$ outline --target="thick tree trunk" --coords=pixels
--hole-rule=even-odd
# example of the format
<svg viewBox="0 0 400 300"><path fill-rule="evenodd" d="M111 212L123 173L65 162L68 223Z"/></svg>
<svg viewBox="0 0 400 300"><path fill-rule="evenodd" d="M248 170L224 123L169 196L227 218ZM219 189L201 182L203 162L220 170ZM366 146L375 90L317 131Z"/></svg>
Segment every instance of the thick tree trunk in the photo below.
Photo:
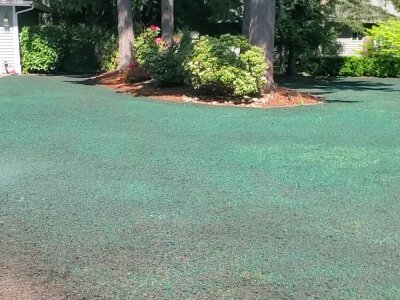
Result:
<svg viewBox="0 0 400 300"><path fill-rule="evenodd" d="M174 28L174 11L173 7L174 1L172 0L163 0L161 1L162 21L162 25L161 23L162 31L162 38L165 43L169 45L173 44Z"/></svg>
<svg viewBox="0 0 400 300"><path fill-rule="evenodd" d="M250 21L251 17L251 0L244 0L243 12L242 27L242 35L247 38L249 38Z"/></svg>
<svg viewBox="0 0 400 300"><path fill-rule="evenodd" d="M118 23L119 45L119 64L118 69L121 70L127 69L129 65L133 60L133 52L134 34L133 29L132 6L132 0L117 0L118 14Z"/></svg>
<svg viewBox="0 0 400 300"><path fill-rule="evenodd" d="M264 50L267 63L268 63L268 68L266 71L267 82L266 86L266 90L269 91L273 89L274 83L273 74L274 52L275 24L275 20L276 0L251 0L251 11L249 35L249 42L260 47Z"/></svg>

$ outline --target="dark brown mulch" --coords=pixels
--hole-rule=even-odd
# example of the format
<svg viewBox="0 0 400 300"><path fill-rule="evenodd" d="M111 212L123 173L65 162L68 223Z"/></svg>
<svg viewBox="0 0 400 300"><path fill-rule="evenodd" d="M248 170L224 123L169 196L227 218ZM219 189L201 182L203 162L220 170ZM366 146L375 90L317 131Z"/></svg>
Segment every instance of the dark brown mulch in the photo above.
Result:
<svg viewBox="0 0 400 300"><path fill-rule="evenodd" d="M321 98L307 93L303 93L293 90L281 87L277 87L273 93L265 93L261 99L249 99L245 101L235 100L229 100L222 98L204 95L199 91L189 86L185 86L162 88L156 87L149 81L137 83L128 83L124 82L123 73L119 72L110 72L91 78L92 83L103 85L119 93L129 93L138 96L143 96L164 101L177 102L184 102L203 103L215 105L251 107L267 108L278 107L289 107L320 104L325 101Z"/></svg>

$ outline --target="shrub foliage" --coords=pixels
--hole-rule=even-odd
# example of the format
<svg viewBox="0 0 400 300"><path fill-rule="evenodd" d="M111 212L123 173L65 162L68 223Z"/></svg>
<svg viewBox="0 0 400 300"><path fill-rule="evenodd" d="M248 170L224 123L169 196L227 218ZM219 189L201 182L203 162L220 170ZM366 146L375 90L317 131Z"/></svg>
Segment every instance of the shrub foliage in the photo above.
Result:
<svg viewBox="0 0 400 300"><path fill-rule="evenodd" d="M116 70L118 66L119 61L118 40L116 35L112 33L106 32L100 35L95 46L95 51L97 60L99 64L100 70L106 72Z"/></svg>
<svg viewBox="0 0 400 300"><path fill-rule="evenodd" d="M251 45L242 37L227 35L217 38L205 36L194 42L191 33L185 32L181 35L176 37L173 45L167 45L159 38L160 30L157 26L152 26L138 36L135 42L135 52L137 61L149 71L155 83L162 86L191 84L196 88L205 90L209 92L226 96L235 96L239 97L260 95L265 84L264 72L267 66L261 49Z"/></svg>
<svg viewBox="0 0 400 300"><path fill-rule="evenodd" d="M313 76L330 76L367 77L389 77L396 78L400 77L400 58L383 55L367 57L358 56L348 57L323 57L310 59L303 68L303 71Z"/></svg>
<svg viewBox="0 0 400 300"><path fill-rule="evenodd" d="M264 54L260 48L251 45L243 38L238 36L224 35L219 38L209 37L201 37L199 41L195 44L192 52L185 61L184 66L189 76L190 81L195 88L201 88L219 94L238 97L258 95L261 94L265 81L264 73L267 67L264 57Z"/></svg>
<svg viewBox="0 0 400 300"><path fill-rule="evenodd" d="M24 73L47 73L62 70L66 70L71 72L92 69L99 69L103 71L108 71L113 70L117 67L118 61L118 43L115 35L98 28L90 28L83 26L69 26L54 25L50 26L42 26L24 27L20 34L21 63Z"/></svg>
<svg viewBox="0 0 400 300"><path fill-rule="evenodd" d="M65 55L65 46L67 38L67 33L65 27L55 26L38 26L34 27L24 27L20 34L20 43L21 61L24 73L31 72L47 73L55 70L60 66Z"/></svg>
<svg viewBox="0 0 400 300"><path fill-rule="evenodd" d="M367 30L367 34L369 42L367 48L367 52L368 56L372 56L395 57L400 58L400 20L389 20L385 22L378 22L378 25L371 28L372 29Z"/></svg>
<svg viewBox="0 0 400 300"><path fill-rule="evenodd" d="M160 32L160 27L152 26L138 36L135 42L135 53L137 61L142 64L150 73L156 85L161 86L170 86L181 85L187 82L187 75L183 65L184 61L191 51L192 42L190 32L184 32L182 36L176 37L174 43L171 45L166 45L159 36Z"/></svg>

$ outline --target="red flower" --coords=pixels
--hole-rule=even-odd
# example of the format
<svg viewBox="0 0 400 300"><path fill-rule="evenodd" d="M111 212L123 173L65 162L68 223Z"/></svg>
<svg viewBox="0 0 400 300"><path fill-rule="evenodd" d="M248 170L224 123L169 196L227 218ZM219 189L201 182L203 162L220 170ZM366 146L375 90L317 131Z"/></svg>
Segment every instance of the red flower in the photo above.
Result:
<svg viewBox="0 0 400 300"><path fill-rule="evenodd" d="M138 67L139 65L139 63L135 61L135 62L129 64L128 69L131 70L132 70Z"/></svg>
<svg viewBox="0 0 400 300"><path fill-rule="evenodd" d="M155 43L159 46L163 43L162 38L159 37L155 39Z"/></svg>
<svg viewBox="0 0 400 300"><path fill-rule="evenodd" d="M151 25L150 28L150 30L155 31L160 31L160 28L159 27L155 25Z"/></svg>

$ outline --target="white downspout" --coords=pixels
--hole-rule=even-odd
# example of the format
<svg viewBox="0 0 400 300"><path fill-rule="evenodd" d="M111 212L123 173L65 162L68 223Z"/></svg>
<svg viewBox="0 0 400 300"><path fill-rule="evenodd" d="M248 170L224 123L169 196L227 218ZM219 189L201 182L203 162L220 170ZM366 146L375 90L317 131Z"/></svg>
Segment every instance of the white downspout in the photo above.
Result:
<svg viewBox="0 0 400 300"><path fill-rule="evenodd" d="M27 12L34 10L34 7L32 3L32 6L30 8L26 9L16 12L16 16L17 15ZM15 6L14 7L15 9Z"/></svg>
<svg viewBox="0 0 400 300"><path fill-rule="evenodd" d="M22 70L21 69L21 59L20 54L19 35L18 16L20 14L34 10L34 7L32 3L32 7L16 12L16 8L17 7L13 6L14 23L13 21L14 30L14 34L15 50L16 51L15 58L15 70L17 74L21 74Z"/></svg>

